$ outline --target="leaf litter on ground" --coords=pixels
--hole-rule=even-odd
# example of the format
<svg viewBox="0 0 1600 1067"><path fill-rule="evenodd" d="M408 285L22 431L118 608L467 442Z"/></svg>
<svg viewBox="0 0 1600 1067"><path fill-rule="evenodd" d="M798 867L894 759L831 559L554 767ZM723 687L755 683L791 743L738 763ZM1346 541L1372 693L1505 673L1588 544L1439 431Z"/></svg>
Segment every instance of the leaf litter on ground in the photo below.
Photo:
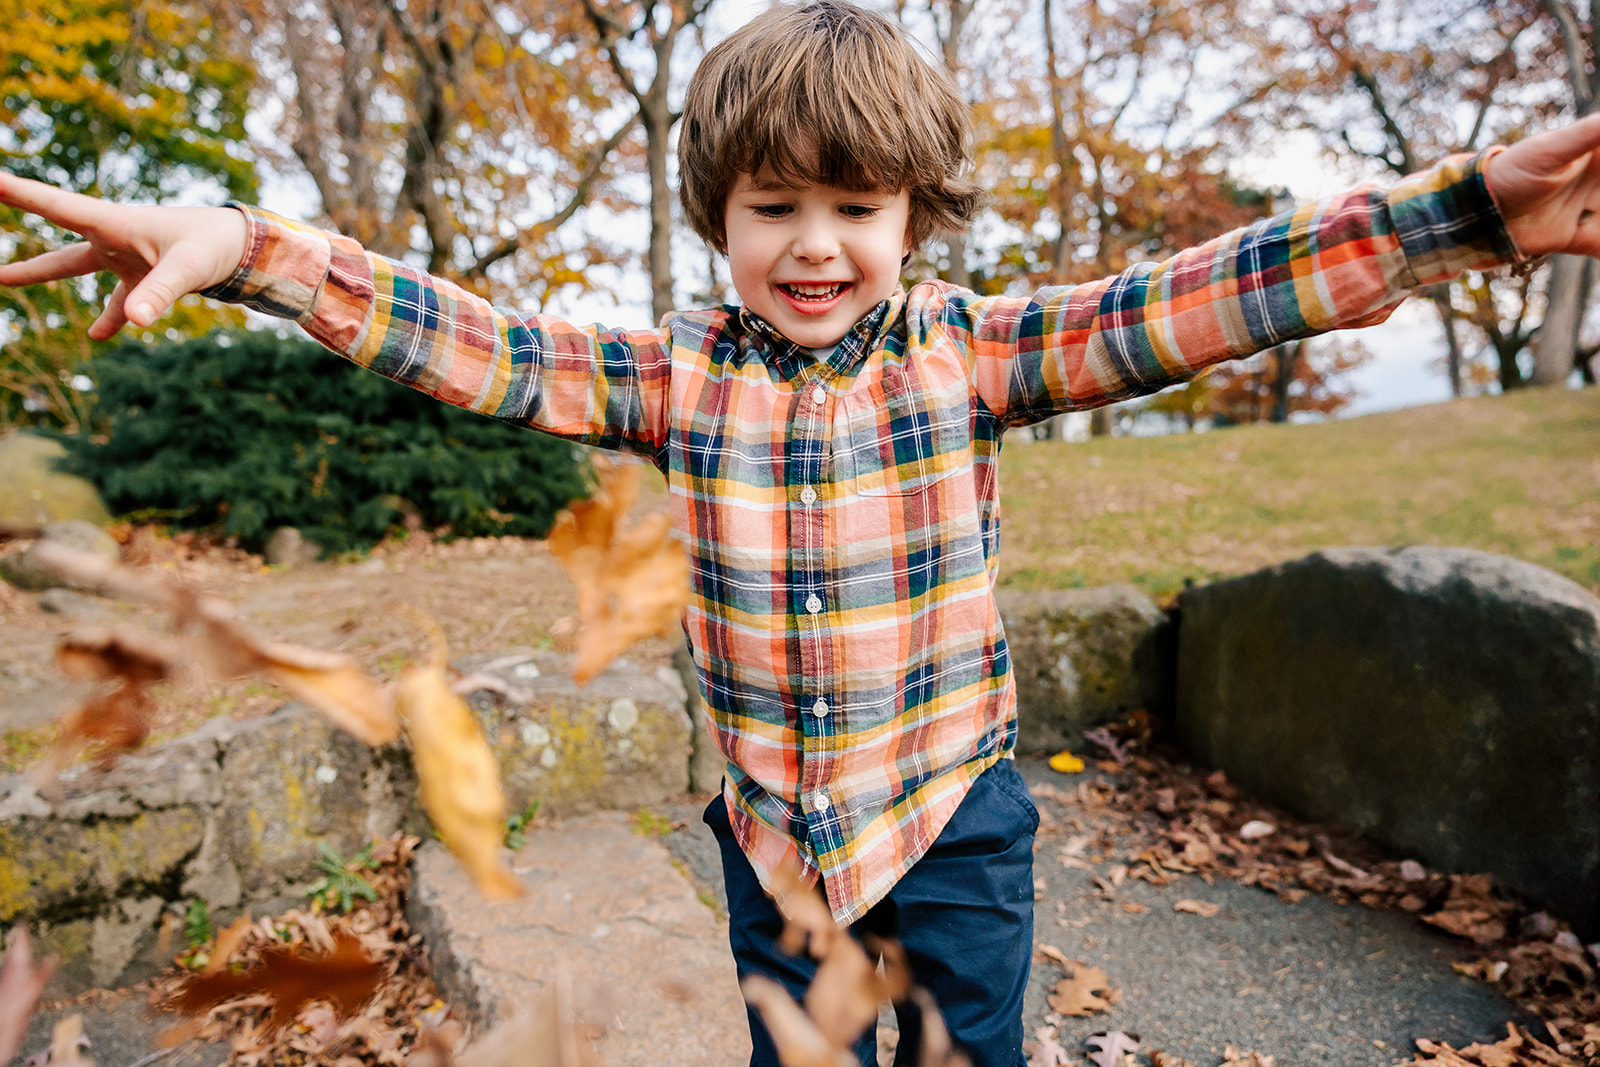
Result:
<svg viewBox="0 0 1600 1067"><path fill-rule="evenodd" d="M1486 875L1434 873L1416 861L1385 856L1360 838L1301 821L1243 795L1223 774L1191 766L1170 749L1155 743L1154 719L1137 711L1093 741L1124 764L1100 780L1034 788L1035 796L1062 806L1047 813L1042 838L1069 834L1061 862L1093 871L1105 866L1107 875L1095 882L1109 898L1116 872L1161 887L1189 874L1208 882L1220 877L1259 887L1294 905L1313 892L1339 902L1401 910L1477 946L1481 958L1456 970L1489 983L1544 1022L1545 1042L1508 1022L1509 1036L1495 1046L1479 1046L1491 1060L1459 1059L1463 1052L1427 1053L1449 1047L1421 1038L1418 1056L1403 1067L1489 1067L1490 1060L1508 1067L1576 1067L1600 1063L1600 944L1583 945L1566 925L1505 893ZM1181 900L1174 908L1205 915L1216 906L1203 901ZM1232 1050L1232 1063L1268 1063L1269 1057ZM1183 1062L1161 1053L1170 1065Z"/></svg>

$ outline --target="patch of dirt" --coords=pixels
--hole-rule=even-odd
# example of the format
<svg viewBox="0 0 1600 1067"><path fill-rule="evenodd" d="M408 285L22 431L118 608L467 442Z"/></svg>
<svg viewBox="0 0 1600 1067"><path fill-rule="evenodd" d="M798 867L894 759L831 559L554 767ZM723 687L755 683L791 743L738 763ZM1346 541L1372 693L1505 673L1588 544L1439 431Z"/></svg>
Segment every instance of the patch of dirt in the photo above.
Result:
<svg viewBox="0 0 1600 1067"><path fill-rule="evenodd" d="M349 655L380 681L395 679L406 664L427 657L427 638L399 609L408 605L436 621L448 639L451 663L523 649L567 649L575 627L576 597L570 580L542 541L515 538L484 538L441 542L424 534L379 545L363 561L310 563L287 569L267 567L260 557L186 534L165 538L144 527L122 530L125 562L176 574L203 591L229 601L242 619L275 639ZM153 611L93 597L25 592L0 583L0 772L28 767L50 743L53 722L83 699L88 687L63 678L53 662L56 643L71 629L123 621L165 631L166 619ZM267 714L287 700L277 689L254 678L219 682L189 676L154 689L160 705L151 744L185 732L216 715L246 718ZM650 638L628 651L627 659L648 669L668 663L679 636ZM46 610L59 599L66 613ZM649 509L661 506L657 499L641 503Z"/></svg>

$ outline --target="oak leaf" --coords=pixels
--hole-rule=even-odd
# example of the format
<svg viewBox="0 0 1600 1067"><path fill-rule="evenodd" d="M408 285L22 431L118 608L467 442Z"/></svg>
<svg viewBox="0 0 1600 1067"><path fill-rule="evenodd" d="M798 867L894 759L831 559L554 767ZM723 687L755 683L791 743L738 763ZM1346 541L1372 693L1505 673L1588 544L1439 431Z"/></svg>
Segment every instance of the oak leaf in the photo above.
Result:
<svg viewBox="0 0 1600 1067"><path fill-rule="evenodd" d="M1027 1067L1068 1067L1072 1062L1071 1056L1058 1040L1056 1027L1047 1025L1035 1030L1035 1041L1024 1041L1022 1050L1027 1059Z"/></svg>
<svg viewBox="0 0 1600 1067"><path fill-rule="evenodd" d="M445 655L442 636L430 622L435 637L433 661L429 665L408 667L395 687L395 703L411 744L423 805L447 846L461 860L487 897L506 900L523 892L521 884L500 859L507 808L494 757L470 708L451 688L444 669Z"/></svg>
<svg viewBox="0 0 1600 1067"><path fill-rule="evenodd" d="M1131 1035L1119 1030L1101 1034L1095 1034L1085 1039L1085 1043L1096 1051L1089 1054L1089 1059L1099 1067L1123 1067L1139 1049L1139 1040L1136 1034Z"/></svg>
<svg viewBox="0 0 1600 1067"><path fill-rule="evenodd" d="M1048 999L1050 1009L1063 1016L1086 1016L1099 1012L1108 1012L1119 997L1118 991L1111 987L1107 975L1101 969L1076 961L1072 961L1073 972L1058 982Z"/></svg>
<svg viewBox="0 0 1600 1067"><path fill-rule="evenodd" d="M637 493L639 465L595 460L600 486L590 499L573 505L558 516L548 536L549 549L562 563L576 586L581 627L573 676L581 685L597 675L610 661L640 639L668 631L679 622L690 595L690 566L683 548L672 540L670 516L658 511L624 530L622 522Z"/></svg>

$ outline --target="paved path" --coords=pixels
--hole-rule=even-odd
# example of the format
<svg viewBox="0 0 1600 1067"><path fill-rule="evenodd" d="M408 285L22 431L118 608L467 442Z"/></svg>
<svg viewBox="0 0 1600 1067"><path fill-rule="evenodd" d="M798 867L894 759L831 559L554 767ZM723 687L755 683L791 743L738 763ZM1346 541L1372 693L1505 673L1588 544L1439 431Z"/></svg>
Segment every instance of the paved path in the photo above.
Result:
<svg viewBox="0 0 1600 1067"><path fill-rule="evenodd" d="M1179 1055L1200 1067L1215 1067L1228 1044L1277 1057L1280 1067L1383 1067L1407 1059L1417 1036L1465 1044L1503 1036L1505 1021L1519 1016L1494 990L1453 973L1450 962L1471 957L1470 947L1402 914L1335 905L1315 896L1291 906L1258 889L1188 876L1161 888L1130 880L1108 902L1092 883L1094 873L1060 863L1065 833L1046 831L1038 840L1037 942L1103 969L1122 995L1109 1014L1060 1021L1060 1040L1078 1063L1085 1036L1112 1028L1139 1033L1145 1046ZM530 894L511 904L486 904L436 843L420 851L412 896L418 926L428 937L438 975L458 1006L482 1024L503 1016L564 974L583 1003L596 1005L609 1029L600 1048L609 1067L736 1067L748 1058L748 1034L728 952L716 846L699 818L700 803L656 809L677 828L659 836L641 832L620 812L555 821L537 829L513 861ZM85 1020L102 1067L135 1063L156 1027L136 997L92 1009ZM1036 958L1028 993L1026 1022L1030 1034L1046 1022L1046 996L1063 973L1057 964ZM217 1046L192 1046L162 1064L208 1067L222 1058ZM1043 799L1040 810L1059 827L1089 815L1055 799ZM1040 761L1020 761L1029 783L1066 784ZM1172 903L1188 898L1220 906L1213 918L1173 911ZM38 1017L27 1050L43 1043L52 1014Z"/></svg>

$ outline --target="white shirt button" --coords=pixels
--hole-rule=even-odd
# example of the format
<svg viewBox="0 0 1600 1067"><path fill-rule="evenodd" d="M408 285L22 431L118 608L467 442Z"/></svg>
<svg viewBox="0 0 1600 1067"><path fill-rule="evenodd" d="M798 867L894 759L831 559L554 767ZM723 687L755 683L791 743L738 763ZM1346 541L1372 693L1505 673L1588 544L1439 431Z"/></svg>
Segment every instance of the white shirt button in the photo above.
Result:
<svg viewBox="0 0 1600 1067"><path fill-rule="evenodd" d="M822 385L818 384L813 387L812 394L812 400L819 405L823 404L826 398L826 390Z"/></svg>
<svg viewBox="0 0 1600 1067"><path fill-rule="evenodd" d="M816 614L820 612L822 608L822 602L819 597L815 595L811 595L807 599L805 603L806 610L812 614Z"/></svg>
<svg viewBox="0 0 1600 1067"><path fill-rule="evenodd" d="M811 709L813 715L819 718L825 717L830 713L831 709L825 699L820 698L816 700Z"/></svg>
<svg viewBox="0 0 1600 1067"><path fill-rule="evenodd" d="M806 486L801 489L800 498L803 504L808 505L813 504L817 498L817 494L813 487Z"/></svg>
<svg viewBox="0 0 1600 1067"><path fill-rule="evenodd" d="M825 791L819 790L813 794L812 801L814 810L820 813L826 813L829 809L832 802Z"/></svg>

